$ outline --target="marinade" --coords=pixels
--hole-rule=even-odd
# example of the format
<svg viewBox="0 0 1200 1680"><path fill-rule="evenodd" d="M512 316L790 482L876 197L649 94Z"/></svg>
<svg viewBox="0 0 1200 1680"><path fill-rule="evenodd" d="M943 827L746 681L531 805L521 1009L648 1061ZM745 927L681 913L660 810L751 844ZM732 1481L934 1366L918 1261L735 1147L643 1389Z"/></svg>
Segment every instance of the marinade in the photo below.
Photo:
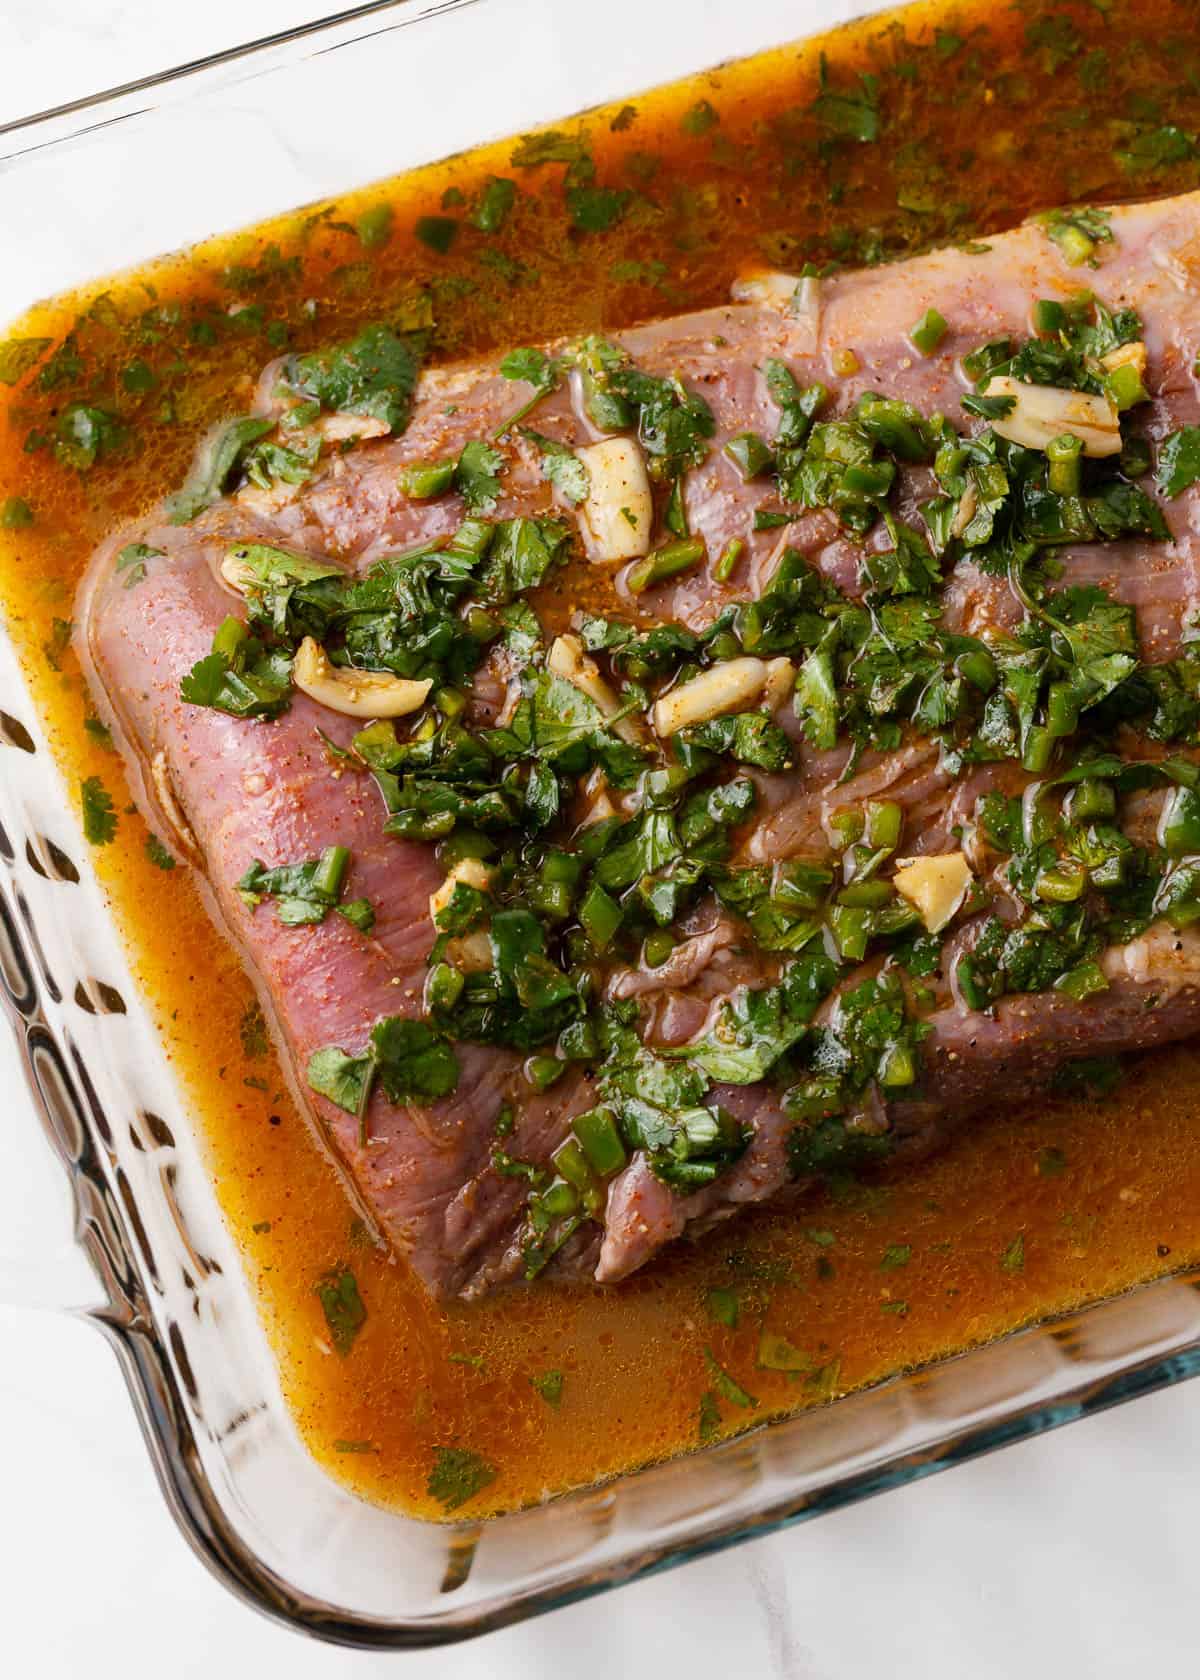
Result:
<svg viewBox="0 0 1200 1680"><path fill-rule="evenodd" d="M835 1177L788 1212L750 1214L691 1247L672 1249L620 1287L519 1288L480 1302L434 1306L407 1267L375 1247L283 1086L254 996L233 952L213 930L193 880L136 812L70 646L74 586L95 544L182 481L198 436L215 420L244 410L252 380L270 357L342 341L381 317L412 319L428 336L434 364L546 339L610 331L721 301L746 266L856 268L943 244L967 246L1051 206L1162 196L1197 184L1200 66L1183 3L1129 6L919 7L725 68L208 244L31 310L0 348L0 591L56 752L79 796L98 868L175 1066L203 1127L222 1204L245 1253L291 1406L314 1455L364 1496L428 1515L485 1514L629 1468L946 1354L1188 1263L1200 1253L1194 1051L1172 1048L1134 1062L1111 1092L1054 1096L979 1124L937 1158L891 1176ZM1067 227L1088 278L1089 222Z"/></svg>

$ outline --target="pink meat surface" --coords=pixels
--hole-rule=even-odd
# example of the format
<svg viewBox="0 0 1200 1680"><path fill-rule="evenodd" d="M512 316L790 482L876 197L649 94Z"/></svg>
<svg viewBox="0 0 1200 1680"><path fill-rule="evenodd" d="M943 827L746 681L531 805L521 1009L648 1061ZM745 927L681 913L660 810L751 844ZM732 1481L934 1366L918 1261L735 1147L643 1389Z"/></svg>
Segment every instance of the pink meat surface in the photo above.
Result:
<svg viewBox="0 0 1200 1680"><path fill-rule="evenodd" d="M332 1044L357 1052L381 1016L419 1016L432 928L427 900L442 881L431 847L386 836L374 780L329 752L319 732L343 748L361 725L298 694L277 721L246 721L182 703L178 686L236 604L217 573L231 543L263 542L363 571L379 557L454 531L464 514L458 495L418 504L398 492L396 470L406 462L454 455L468 439L492 433L523 392L484 364L426 373L404 436L359 443L286 498L248 489L179 528L159 515L114 535L95 556L79 604L83 651L129 760L139 796L206 876L214 911L257 984L297 1091L379 1228L434 1292L473 1294L520 1275L524 1185L491 1169L496 1114L508 1102L518 1117L507 1150L542 1164L593 1096L586 1075L571 1073L545 1094L532 1093L515 1052L459 1045L460 1081L453 1095L427 1106L394 1106L376 1091L363 1140L356 1119L307 1089L301 1073L313 1051ZM751 511L768 497L761 483L744 484L719 447L733 434L775 426L760 365L767 356L785 359L801 384L829 383L839 412L869 389L954 415L965 387L958 357L989 337L1029 334L1032 299L1067 295L1081 280L1041 229L1029 226L992 240L986 252L947 251L822 283L819 322L762 305L733 304L623 332L618 340L647 372L678 375L710 403L717 425L707 463L686 476L687 516L715 558L735 536L747 542L745 560L727 584L703 568L640 599L651 616L703 628L728 602L753 596L769 578L782 533L749 531ZM1079 1005L1053 996L1016 997L977 1015L940 988L922 1103L879 1113L909 1152L926 1147L946 1125L980 1114L997 1093L1030 1088L1069 1055L1158 1044L1200 1028L1197 942L1171 934L1169 945L1110 956L1111 989ZM742 841L742 861L767 861L826 846L830 810L882 793L906 806L912 851L937 851L986 786L1019 791L1023 774L1010 763L985 767L958 787L939 763L936 743L914 739L892 755L866 754L850 782L837 786L847 756L798 746L795 770L761 780L760 816ZM1200 419L1194 363L1200 343L1200 195L1115 210L1101 269L1085 277L1110 307L1134 306L1145 320L1152 439ZM547 1275L622 1279L685 1229L699 1231L746 1205L791 1192L784 1137L791 1123L771 1089L718 1087L716 1097L754 1129L747 1153L709 1189L687 1196L665 1187L639 1156L610 1184L605 1222L585 1226L557 1256ZM1165 505L1172 542L1124 541L1059 551L1068 581L1098 581L1139 609L1146 659L1170 659L1200 595L1200 499L1193 490ZM662 971L623 970L608 977L611 996L639 998L659 1042L685 1042L733 988L772 976L709 902ZM250 911L235 886L253 860L282 865L337 844L352 851L348 896L368 896L377 912L369 937L332 914L318 926L285 927L268 905ZM972 634L1020 615L1007 586L962 562L946 587L947 619ZM511 437L498 518L562 511L529 443ZM827 513L813 513L782 534L816 567L855 593L856 552ZM569 381L537 407L538 430L574 447L595 439ZM907 331L933 305L951 325L936 355L917 356ZM114 557L132 539L162 551L133 588ZM476 679L475 707L494 716L509 673L494 663ZM919 468L903 488L909 518L928 481ZM260 386L260 412L273 412L274 372ZM835 376L845 350L858 360L853 376Z"/></svg>

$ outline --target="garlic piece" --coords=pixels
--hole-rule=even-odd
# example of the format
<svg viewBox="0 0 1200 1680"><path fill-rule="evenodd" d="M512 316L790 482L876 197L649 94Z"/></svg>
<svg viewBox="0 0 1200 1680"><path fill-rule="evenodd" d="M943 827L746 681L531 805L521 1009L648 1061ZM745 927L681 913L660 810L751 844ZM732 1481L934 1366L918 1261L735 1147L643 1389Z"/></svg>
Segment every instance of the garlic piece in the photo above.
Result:
<svg viewBox="0 0 1200 1680"><path fill-rule="evenodd" d="M748 272L734 281L731 287L731 297L738 303L754 303L802 318L817 316L820 304L820 280L815 276L800 277L779 271L762 270Z"/></svg>
<svg viewBox="0 0 1200 1680"><path fill-rule="evenodd" d="M253 570L246 562L237 558L232 551L222 559L219 566L220 577L227 588L239 596L245 596L249 588L256 580Z"/></svg>
<svg viewBox="0 0 1200 1680"><path fill-rule="evenodd" d="M686 727L744 707L758 700L767 682L767 665L761 660L751 657L738 657L717 665L664 695L655 702L652 715L655 732L661 737L669 736Z"/></svg>
<svg viewBox="0 0 1200 1680"><path fill-rule="evenodd" d="M489 889L493 871L481 858L465 857L455 863L446 876L441 886L429 897L429 907L431 919L435 920L440 911L446 908L453 898L456 885L461 882L482 892Z"/></svg>
<svg viewBox="0 0 1200 1680"><path fill-rule="evenodd" d="M470 933L450 939L445 947L445 958L462 973L485 972L493 968L493 958L490 938L485 931L478 929Z"/></svg>
<svg viewBox="0 0 1200 1680"><path fill-rule="evenodd" d="M773 713L779 710L790 697L795 685L797 671L793 661L785 657L777 657L766 662L766 676L762 700L767 709Z"/></svg>
<svg viewBox="0 0 1200 1680"><path fill-rule="evenodd" d="M432 686L432 679L410 680L387 673L332 667L320 645L312 637L305 637L296 652L292 674L296 687L320 704L343 715L373 719L400 717L417 710L425 701Z"/></svg>
<svg viewBox="0 0 1200 1680"><path fill-rule="evenodd" d="M1042 450L1057 437L1070 432L1082 442L1084 454L1090 457L1103 457L1120 453L1122 447L1118 411L1108 397L1047 386L1025 384L1007 376L993 376L983 394L988 397L1011 396L1016 404L1009 414L991 421L992 429L999 435L1026 448Z"/></svg>
<svg viewBox="0 0 1200 1680"><path fill-rule="evenodd" d="M604 679L595 663L584 651L581 639L574 634L564 634L556 638L547 653L547 668L552 674L568 682L594 703L607 720L620 711L620 701ZM614 725L614 733L627 743L638 744L644 740L644 730L632 716L625 716Z"/></svg>
<svg viewBox="0 0 1200 1680"><path fill-rule="evenodd" d="M731 288L731 296L736 302L754 304L773 309L793 320L800 331L800 339L793 343L793 349L814 354L818 345L821 310L820 279L815 276L800 277L778 271L750 271L736 279Z"/></svg>
<svg viewBox="0 0 1200 1680"><path fill-rule="evenodd" d="M595 561L624 561L642 557L649 551L653 519L653 498L643 455L639 444L632 437L614 436L576 450L576 456L588 471L589 490L578 511L589 558Z"/></svg>
<svg viewBox="0 0 1200 1680"><path fill-rule="evenodd" d="M1109 372L1126 365L1133 366L1139 378L1144 381L1147 367L1147 351L1144 341L1134 341L1119 346L1100 358L1101 364Z"/></svg>
<svg viewBox="0 0 1200 1680"><path fill-rule="evenodd" d="M962 905L972 881L972 871L961 851L949 854L923 856L898 860L894 876L895 889L918 911L927 930L934 934L946 926Z"/></svg>
<svg viewBox="0 0 1200 1680"><path fill-rule="evenodd" d="M199 848L193 831L185 815L176 793L165 750L161 749L151 758L150 779L162 816L179 850L188 857L196 860L200 855Z"/></svg>
<svg viewBox="0 0 1200 1680"><path fill-rule="evenodd" d="M950 535L957 538L962 535L974 517L978 507L978 493L974 483L969 482L960 499L959 504L950 528Z"/></svg>
<svg viewBox="0 0 1200 1680"><path fill-rule="evenodd" d="M326 442L340 442L373 439L390 433L391 427L387 421L375 416L334 413L321 416L312 425Z"/></svg>

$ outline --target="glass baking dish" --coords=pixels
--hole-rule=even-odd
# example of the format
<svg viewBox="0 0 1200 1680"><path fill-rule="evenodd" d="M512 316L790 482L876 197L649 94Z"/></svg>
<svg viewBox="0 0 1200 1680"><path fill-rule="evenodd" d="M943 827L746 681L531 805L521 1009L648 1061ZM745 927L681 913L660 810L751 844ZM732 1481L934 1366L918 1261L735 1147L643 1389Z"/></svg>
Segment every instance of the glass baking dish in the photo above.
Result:
<svg viewBox="0 0 1200 1680"><path fill-rule="evenodd" d="M0 982L38 1112L74 1190L77 1241L92 1263L101 1294L86 1309L119 1354L166 1496L193 1548L218 1575L260 1610L324 1638L370 1648L437 1644L484 1631L882 1490L1200 1372L1200 1274L1182 1274L701 1451L488 1523L429 1524L372 1507L336 1485L309 1456L290 1421L241 1261L223 1221L181 1094L135 987L12 647L0 640ZM844 19L853 5L751 0L727 7L673 5L607 0L604 31L555 0L387 0L0 129L0 223L8 232L0 279L0 322L40 297L191 241L630 92ZM49 1234L37 1259L45 1296L83 1306ZM419 104L396 96L396 88L433 87L453 68L453 85L481 95ZM15 1295L31 1271L27 1252L0 1277Z"/></svg>

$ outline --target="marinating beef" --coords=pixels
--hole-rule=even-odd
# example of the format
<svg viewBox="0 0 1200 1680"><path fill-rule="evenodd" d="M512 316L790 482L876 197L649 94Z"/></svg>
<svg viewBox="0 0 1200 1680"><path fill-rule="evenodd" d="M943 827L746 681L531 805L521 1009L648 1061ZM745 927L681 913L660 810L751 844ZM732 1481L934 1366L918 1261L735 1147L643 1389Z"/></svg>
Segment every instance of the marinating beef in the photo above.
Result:
<svg viewBox="0 0 1200 1680"><path fill-rule="evenodd" d="M420 338L395 323L266 369L253 412L211 438L187 487L95 555L79 607L83 654L145 804L204 878L217 916L258 987L291 1079L377 1228L437 1294L474 1294L520 1277L624 1279L670 1240L857 1163L917 1154L957 1125L1113 1055L1178 1039L1200 1028L1200 665L1193 659L1200 462L1200 195L1089 214L1091 269L1049 221L882 269L823 277L750 275L730 305L489 363L418 371Z"/></svg>

